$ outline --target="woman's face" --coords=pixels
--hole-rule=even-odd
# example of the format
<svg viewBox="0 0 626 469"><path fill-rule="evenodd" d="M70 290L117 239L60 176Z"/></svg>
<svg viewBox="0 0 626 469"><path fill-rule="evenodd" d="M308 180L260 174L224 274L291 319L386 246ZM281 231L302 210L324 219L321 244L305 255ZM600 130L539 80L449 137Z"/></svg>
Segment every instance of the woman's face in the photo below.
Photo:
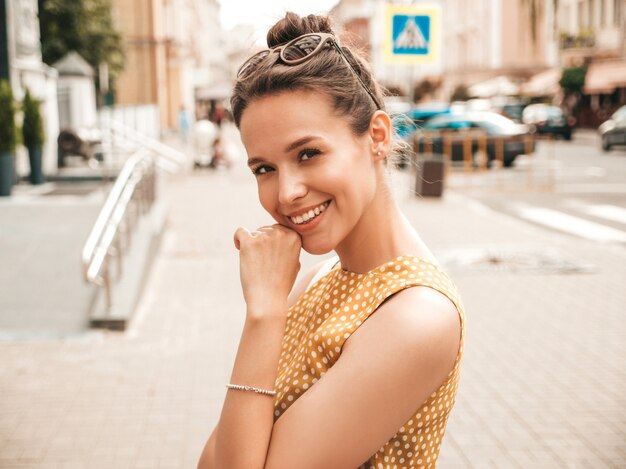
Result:
<svg viewBox="0 0 626 469"><path fill-rule="evenodd" d="M252 101L243 113L240 125L242 139L248 154L248 165L256 177L260 202L264 208L277 222L298 232L302 236L304 250L313 254L323 254L336 248L354 229L372 201L376 190L376 172L371 139L367 133L361 136L354 135L346 118L335 113L328 97L311 91L293 91L265 97Z"/></svg>

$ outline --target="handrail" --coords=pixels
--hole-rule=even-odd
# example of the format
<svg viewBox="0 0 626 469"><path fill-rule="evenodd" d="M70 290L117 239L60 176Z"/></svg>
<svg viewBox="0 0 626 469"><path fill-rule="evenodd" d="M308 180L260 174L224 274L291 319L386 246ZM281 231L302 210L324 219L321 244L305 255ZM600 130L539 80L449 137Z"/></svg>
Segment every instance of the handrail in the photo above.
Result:
<svg viewBox="0 0 626 469"><path fill-rule="evenodd" d="M154 160L150 152L146 149L140 149L127 160L119 174L105 201L83 248L81 255L82 268L85 281L105 288L107 311L112 306L109 258L115 254L118 259L118 268L121 272L121 258L123 246L119 235L121 227L127 222L131 224L136 220L129 220L127 216L128 208L132 202L137 202L138 209L144 212L149 209L155 198Z"/></svg>
<svg viewBox="0 0 626 469"><path fill-rule="evenodd" d="M123 123L110 118L103 119L102 126L104 131L108 131L125 139L150 150L160 157L157 161L157 164L166 171L172 173L178 172L185 164L188 158L184 153L171 147L128 126Z"/></svg>

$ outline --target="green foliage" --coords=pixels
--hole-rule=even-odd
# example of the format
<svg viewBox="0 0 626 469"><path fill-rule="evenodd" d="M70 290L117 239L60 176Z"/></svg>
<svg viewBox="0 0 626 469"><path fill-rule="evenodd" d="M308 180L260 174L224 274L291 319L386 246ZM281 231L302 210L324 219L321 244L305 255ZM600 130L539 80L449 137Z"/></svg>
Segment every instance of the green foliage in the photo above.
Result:
<svg viewBox="0 0 626 469"><path fill-rule="evenodd" d="M577 35L572 35L565 31L561 31L559 35L559 44L562 49L577 48L589 48L594 47L595 43L595 32L591 29L581 29Z"/></svg>
<svg viewBox="0 0 626 469"><path fill-rule="evenodd" d="M115 27L111 13L112 7L111 0L38 0L40 23L43 61L48 64L52 64L62 58L70 51L77 51L96 71L102 62L108 64L110 79L113 83L123 69L125 59L122 36Z"/></svg>
<svg viewBox="0 0 626 469"><path fill-rule="evenodd" d="M16 111L12 89L9 83L5 80L0 80L0 152L4 152L13 153L17 144L18 138L18 133L15 121L15 113Z"/></svg>
<svg viewBox="0 0 626 469"><path fill-rule="evenodd" d="M585 67L571 67L563 69L561 79L559 80L559 84L564 91L568 94L581 93L583 89L585 83L586 71L587 71Z"/></svg>
<svg viewBox="0 0 626 469"><path fill-rule="evenodd" d="M466 101L470 98L469 91L467 86L463 84L458 84L455 88L450 98L451 101Z"/></svg>
<svg viewBox="0 0 626 469"><path fill-rule="evenodd" d="M26 90L22 106L24 115L22 129L22 133L24 145L28 148L41 148L44 142L44 134L43 123L38 101L32 98L29 91Z"/></svg>

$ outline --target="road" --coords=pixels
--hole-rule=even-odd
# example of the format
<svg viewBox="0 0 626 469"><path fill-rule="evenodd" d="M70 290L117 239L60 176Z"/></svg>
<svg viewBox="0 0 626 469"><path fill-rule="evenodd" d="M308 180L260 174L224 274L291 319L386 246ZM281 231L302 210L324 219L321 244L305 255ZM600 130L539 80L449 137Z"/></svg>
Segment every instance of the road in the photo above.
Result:
<svg viewBox="0 0 626 469"><path fill-rule="evenodd" d="M568 142L560 140L552 142L539 142L536 155L519 158L515 167L500 174L493 172L476 176L455 174L451 178L453 187L479 201L491 209L576 237L604 243L614 243L626 245L626 147L603 153L597 140L587 136Z"/></svg>
<svg viewBox="0 0 626 469"><path fill-rule="evenodd" d="M623 208L623 193L579 190L594 181L619 188L623 154L596 155L591 145L579 141L572 144L558 143L541 151L512 170L479 174L450 174L450 186L441 198L417 198L412 192L413 172L390 172L399 207L442 262L462 293L467 315L467 337L457 401L445 433L438 469L511 468L626 468L626 367L626 324L624 320L626 253L619 242L600 243L523 219L511 206L518 204L570 214L566 200L580 200L589 206L608 205ZM170 208L163 239L130 329L122 333L90 332L61 340L37 340L0 343L0 469L155 469L194 468L203 444L219 417L245 314L239 281L237 252L231 242L236 226L255 227L270 221L258 204L255 181L239 157L231 170L197 170L165 179L160 197ZM625 226L583 213L579 218L623 231ZM591 182L588 167L605 168ZM316 259L302 255L303 271ZM577 191L562 193L569 183L580 186Z"/></svg>

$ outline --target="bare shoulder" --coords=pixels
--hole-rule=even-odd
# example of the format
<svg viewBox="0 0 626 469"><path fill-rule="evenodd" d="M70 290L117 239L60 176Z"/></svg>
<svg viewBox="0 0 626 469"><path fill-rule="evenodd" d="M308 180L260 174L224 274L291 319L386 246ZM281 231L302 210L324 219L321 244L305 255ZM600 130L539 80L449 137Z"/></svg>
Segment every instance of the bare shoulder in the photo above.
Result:
<svg viewBox="0 0 626 469"><path fill-rule="evenodd" d="M409 287L394 295L374 312L347 340L337 362L300 398L278 419L273 429L267 467L299 467L306 468L333 467L356 467L383 446L432 394L441 387L453 369L460 341L460 328L459 315L454 305L443 295L427 287Z"/></svg>
<svg viewBox="0 0 626 469"><path fill-rule="evenodd" d="M326 259L319 262L312 268L302 275L296 282L293 287L288 299L288 306L290 307L294 305L300 296L302 296L311 282L315 277L321 269L325 267L329 261L329 259Z"/></svg>
<svg viewBox="0 0 626 469"><path fill-rule="evenodd" d="M405 289L393 295L376 310L347 341L343 351L347 352L352 349L358 353L357 349L365 349L375 343L385 347L385 342L393 342L393 346L405 351L409 355L405 358L413 357L419 361L425 357L429 357L431 363L440 363L442 368L449 368L456 357L460 343L461 324L458 310L452 301L440 292L428 287L417 286Z"/></svg>

